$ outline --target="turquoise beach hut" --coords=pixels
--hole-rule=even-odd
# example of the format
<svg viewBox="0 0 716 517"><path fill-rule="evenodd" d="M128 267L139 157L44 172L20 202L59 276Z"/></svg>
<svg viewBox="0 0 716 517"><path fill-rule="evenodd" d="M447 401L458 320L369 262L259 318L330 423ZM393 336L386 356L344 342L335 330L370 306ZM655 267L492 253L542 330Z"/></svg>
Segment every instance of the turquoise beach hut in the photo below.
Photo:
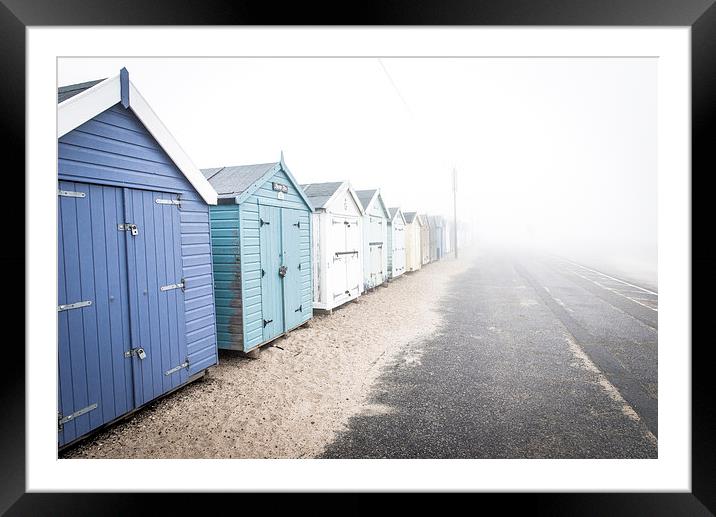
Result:
<svg viewBox="0 0 716 517"><path fill-rule="evenodd" d="M282 154L279 162L202 169L202 173L218 193L218 205L212 207L210 213L217 320L218 348L248 352L283 335L308 321L313 316L311 218L313 207L286 165Z"/></svg>

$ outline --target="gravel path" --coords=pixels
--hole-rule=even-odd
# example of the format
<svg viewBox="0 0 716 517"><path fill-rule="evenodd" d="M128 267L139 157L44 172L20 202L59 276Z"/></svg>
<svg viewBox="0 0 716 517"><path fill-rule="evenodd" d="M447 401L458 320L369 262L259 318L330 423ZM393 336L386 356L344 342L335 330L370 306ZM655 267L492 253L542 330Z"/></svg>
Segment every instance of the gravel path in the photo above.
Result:
<svg viewBox="0 0 716 517"><path fill-rule="evenodd" d="M316 316L305 326L263 348L259 359L249 359L227 351L220 351L219 362L204 378L148 406L129 419L106 430L62 454L61 458L298 458L319 456L338 433L345 429L351 416L381 413L383 408L366 402L370 389L385 366L410 344L430 337L438 328L442 317L435 304L446 292L452 277L466 270L472 262L461 254L459 261L450 259L429 265L417 272L403 275L385 287L380 287L328 315Z"/></svg>

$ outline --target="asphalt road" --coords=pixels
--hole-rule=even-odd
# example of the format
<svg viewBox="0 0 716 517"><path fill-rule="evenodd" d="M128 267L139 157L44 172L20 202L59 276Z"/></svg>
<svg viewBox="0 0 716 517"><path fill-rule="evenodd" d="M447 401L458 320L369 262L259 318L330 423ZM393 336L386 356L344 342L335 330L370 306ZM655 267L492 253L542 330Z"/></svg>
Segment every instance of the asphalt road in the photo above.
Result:
<svg viewBox="0 0 716 517"><path fill-rule="evenodd" d="M325 450L324 458L657 458L657 337L658 293L651 288L556 257L530 257L492 254L475 257L473 267L453 281L449 295L440 301L445 323L431 339L411 345L382 375L369 400L373 409L352 418L347 431L340 434Z"/></svg>

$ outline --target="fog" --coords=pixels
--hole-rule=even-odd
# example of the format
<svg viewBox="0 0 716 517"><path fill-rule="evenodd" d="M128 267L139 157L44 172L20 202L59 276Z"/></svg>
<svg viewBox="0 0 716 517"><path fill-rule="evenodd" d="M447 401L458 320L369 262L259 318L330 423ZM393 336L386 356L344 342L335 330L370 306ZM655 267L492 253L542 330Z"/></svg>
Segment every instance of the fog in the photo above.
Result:
<svg viewBox="0 0 716 517"><path fill-rule="evenodd" d="M380 188L388 205L452 217L452 169L457 171L457 218L470 226L475 248L514 248L555 253L656 283L657 189L656 60L651 58L480 58L228 59L68 58L58 60L58 86L116 75L125 65L134 83L199 168L276 161L283 150L287 164L300 183L349 179L355 188Z"/></svg>

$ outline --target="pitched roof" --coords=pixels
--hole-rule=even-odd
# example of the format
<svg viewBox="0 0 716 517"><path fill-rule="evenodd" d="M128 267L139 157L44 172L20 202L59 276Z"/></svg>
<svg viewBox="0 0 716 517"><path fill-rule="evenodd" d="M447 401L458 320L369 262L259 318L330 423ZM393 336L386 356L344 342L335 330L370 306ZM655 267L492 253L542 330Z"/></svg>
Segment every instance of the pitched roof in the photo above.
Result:
<svg viewBox="0 0 716 517"><path fill-rule="evenodd" d="M91 81L64 86L58 87L58 104L68 99L105 80L106 79L100 79Z"/></svg>
<svg viewBox="0 0 716 517"><path fill-rule="evenodd" d="M417 215L417 212L403 212L407 224L412 224L414 220Z"/></svg>
<svg viewBox="0 0 716 517"><path fill-rule="evenodd" d="M316 183L300 185L306 195L311 201L314 207L322 209L335 193L345 182L324 182L322 183Z"/></svg>
<svg viewBox="0 0 716 517"><path fill-rule="evenodd" d="M203 175L217 192L220 198L229 198L238 196L261 179L266 174L271 170L277 168L281 162L273 162L268 163L201 169Z"/></svg>
<svg viewBox="0 0 716 517"><path fill-rule="evenodd" d="M123 67L118 75L106 79L62 87L58 92L57 119L57 139L61 138L75 129L118 103L131 110L194 188L207 204L217 204L217 196L215 191L150 106L129 78L129 72Z"/></svg>
<svg viewBox="0 0 716 517"><path fill-rule="evenodd" d="M363 206L363 210L367 209L368 205L378 189L371 189L369 190L360 190L356 191L356 193Z"/></svg>
<svg viewBox="0 0 716 517"><path fill-rule="evenodd" d="M391 207L393 208L388 208L390 216L390 217L392 220L400 209L399 208L399 207Z"/></svg>
<svg viewBox="0 0 716 517"><path fill-rule="evenodd" d="M439 216L429 216L430 223L432 227L443 227L444 225L444 221L443 217L438 215Z"/></svg>

